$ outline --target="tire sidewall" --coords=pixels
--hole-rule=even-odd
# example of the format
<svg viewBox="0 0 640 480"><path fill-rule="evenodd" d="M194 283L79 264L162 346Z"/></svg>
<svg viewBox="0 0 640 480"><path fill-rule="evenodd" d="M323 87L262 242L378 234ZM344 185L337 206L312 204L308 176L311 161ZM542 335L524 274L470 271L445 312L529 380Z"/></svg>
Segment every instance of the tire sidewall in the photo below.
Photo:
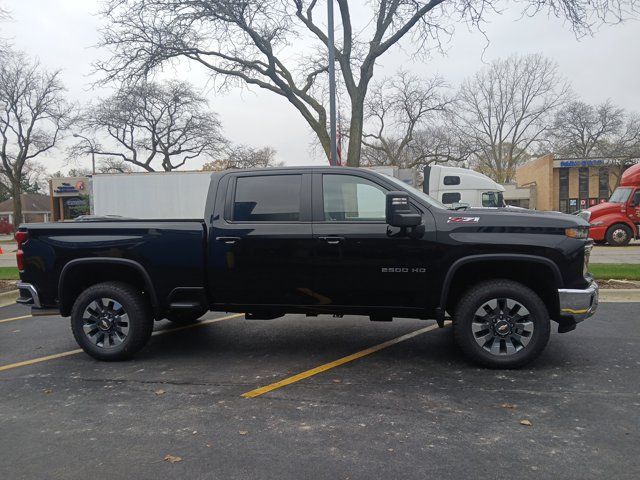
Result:
<svg viewBox="0 0 640 480"><path fill-rule="evenodd" d="M74 337L81 348L92 357L102 360L123 360L129 358L145 344L151 333L153 326L153 321L150 317L150 312L140 294L127 285L113 282L95 285L87 289L79 295L73 306L71 314L71 326ZM129 320L129 331L124 341L116 347L105 349L93 344L87 337L83 328L84 324L83 315L85 310L90 303L100 298L111 298L122 304Z"/></svg>
<svg viewBox="0 0 640 480"><path fill-rule="evenodd" d="M463 297L458 307L454 321L454 333L458 344L466 355L479 364L491 368L518 368L528 363L537 357L545 347L549 339L550 333L550 321L546 306L535 292L521 284L511 281L493 281L470 289ZM525 348L512 355L496 356L485 350L475 340L471 325L475 316L475 312L486 302L495 298L508 298L518 301L530 312L530 318L534 325L534 329L531 339Z"/></svg>
<svg viewBox="0 0 640 480"><path fill-rule="evenodd" d="M607 243L612 246L624 246L628 245L631 240L633 234L631 230L627 225L623 224L616 224L608 229L606 236ZM623 229L626 233L626 239L622 242L616 242L613 237L613 233L619 229Z"/></svg>

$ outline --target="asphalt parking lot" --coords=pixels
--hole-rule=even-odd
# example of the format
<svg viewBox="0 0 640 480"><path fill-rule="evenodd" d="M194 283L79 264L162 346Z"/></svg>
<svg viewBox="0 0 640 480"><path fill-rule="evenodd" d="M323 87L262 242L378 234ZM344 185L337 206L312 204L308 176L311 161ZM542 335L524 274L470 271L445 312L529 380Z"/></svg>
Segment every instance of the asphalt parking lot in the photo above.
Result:
<svg viewBox="0 0 640 480"><path fill-rule="evenodd" d="M20 318L29 312L18 306L0 308L0 479L152 478L291 479L427 478L448 479L473 478L638 478L640 471L640 303L604 303L595 316L568 334L553 334L549 346L536 363L521 371L493 371L476 368L463 358L453 344L450 329L429 328L432 322L402 319L389 323L373 323L362 317L305 317L293 315L270 321L247 321L234 315L210 314L203 318L218 320L175 332L166 322L159 322L149 346L132 362L100 363L78 352L66 319L58 317ZM382 344L378 351L364 350Z"/></svg>

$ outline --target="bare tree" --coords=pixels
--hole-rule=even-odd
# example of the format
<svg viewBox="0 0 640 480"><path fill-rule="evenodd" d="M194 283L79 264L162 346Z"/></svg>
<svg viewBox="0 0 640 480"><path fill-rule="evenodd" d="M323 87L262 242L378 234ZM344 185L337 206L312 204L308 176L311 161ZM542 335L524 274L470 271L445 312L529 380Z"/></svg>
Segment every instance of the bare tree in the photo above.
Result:
<svg viewBox="0 0 640 480"><path fill-rule="evenodd" d="M640 158L640 115L627 112L608 100L599 105L590 105L581 101L573 101L557 112L550 138L554 152L557 156L580 158L590 158L599 157L608 159L609 170L616 180L612 188L617 187L622 173L626 165Z"/></svg>
<svg viewBox="0 0 640 480"><path fill-rule="evenodd" d="M257 149L244 145L236 145L230 147L227 154L224 158L207 163L203 166L202 170L209 171L218 171L230 169L264 168L283 165L275 159L276 151L271 147L265 147Z"/></svg>
<svg viewBox="0 0 640 480"><path fill-rule="evenodd" d="M207 101L195 91L191 85L183 82L172 81L165 84L149 82L124 87L112 96L87 109L83 122L85 130L94 134L95 139L80 137L81 141L72 147L70 157L90 154L120 159L147 171L172 171L185 165L188 161L199 157L214 158L222 151L226 144L217 115L207 109ZM97 138L107 138L106 143L101 143Z"/></svg>
<svg viewBox="0 0 640 480"><path fill-rule="evenodd" d="M596 155L602 155L606 143L621 132L625 118L625 110L616 106L608 100L602 104L593 106L581 101L572 101L557 112L555 116L553 128L550 135L554 152L559 155L571 157L586 158Z"/></svg>
<svg viewBox="0 0 640 480"><path fill-rule="evenodd" d="M386 79L381 82L374 84L365 103L366 117L369 133L363 133L363 147L361 165L390 165L411 168L437 161L438 156L435 151L430 149L426 140L430 141L435 129L427 129L426 125L441 122L442 116L452 101L445 94L447 86L443 79L439 77L424 80L401 71L396 77Z"/></svg>
<svg viewBox="0 0 640 480"><path fill-rule="evenodd" d="M73 109L64 99L65 90L60 80L58 71L51 72L45 71L37 61L31 61L22 53L7 51L3 56L0 66L0 147L1 173L8 183L13 200L14 226L17 227L22 221L21 189L25 179L25 175L30 171L32 162L38 157L54 148L59 141L62 133L71 119Z"/></svg>
<svg viewBox="0 0 640 480"><path fill-rule="evenodd" d="M175 59L187 60L203 66L226 85L233 84L256 86L274 93L294 106L317 136L328 158L330 141L327 129L327 113L323 96L316 89L326 80L328 39L325 26L317 20L324 17L325 2L315 0L108 0L103 12L108 22L100 44L112 50L112 59L97 66L106 74L106 79L146 79L149 74ZM352 16L350 0L335 0L341 25L334 52L343 85L349 100L349 140L347 165L359 166L362 141L365 99L377 64L384 55L406 38L415 54L424 54L440 45L442 37L452 35L456 23L479 25L487 13L497 9L499 0L375 0L357 6L358 16ZM524 0L523 8L530 15L543 11L566 19L578 34L590 32L593 25L607 21L617 21L626 16L637 0ZM307 56L299 50L300 44L310 44ZM370 14L363 14L365 7Z"/></svg>
<svg viewBox="0 0 640 480"><path fill-rule="evenodd" d="M528 158L529 151L541 141L551 126L550 118L569 96L569 86L559 74L555 63L539 54L521 56L515 55L495 61L472 77L464 81L460 88L453 121L462 142L474 150L472 161L475 167L499 182L509 182L515 173L515 168Z"/></svg>

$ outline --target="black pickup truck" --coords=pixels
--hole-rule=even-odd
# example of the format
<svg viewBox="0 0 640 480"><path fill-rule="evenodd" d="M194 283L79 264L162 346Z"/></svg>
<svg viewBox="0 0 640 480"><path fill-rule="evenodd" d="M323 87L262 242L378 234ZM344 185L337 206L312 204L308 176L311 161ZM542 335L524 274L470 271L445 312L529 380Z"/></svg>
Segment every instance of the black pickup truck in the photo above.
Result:
<svg viewBox="0 0 640 480"><path fill-rule="evenodd" d="M587 239L589 223L575 216L515 209L447 209L434 199L393 178L364 169L336 167L307 167L213 172L203 220L86 219L79 222L22 225L17 233L21 296L17 302L32 306L33 313L70 315L72 331L78 343L89 355L107 361L127 358L146 345L156 320L194 322L208 310L244 312L249 319L272 319L290 313L369 316L372 321L391 321L395 316L436 320L441 326L451 316L454 335L463 352L476 362L489 367L509 368L521 366L537 357L548 343L551 320L557 322L560 333L573 330L578 322L592 315L597 306L598 288L587 271L591 241Z"/></svg>

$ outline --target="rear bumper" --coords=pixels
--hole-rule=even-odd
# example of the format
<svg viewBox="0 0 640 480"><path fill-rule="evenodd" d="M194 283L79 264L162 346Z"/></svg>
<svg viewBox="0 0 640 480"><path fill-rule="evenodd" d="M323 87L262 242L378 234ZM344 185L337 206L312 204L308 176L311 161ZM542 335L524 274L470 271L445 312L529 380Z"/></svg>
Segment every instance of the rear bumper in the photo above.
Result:
<svg viewBox="0 0 640 480"><path fill-rule="evenodd" d="M17 287L21 296L15 301L18 303L31 306L34 308L40 308L42 307L37 289L32 284L19 282L21 283L17 283Z"/></svg>
<svg viewBox="0 0 640 480"><path fill-rule="evenodd" d="M558 289L559 296L560 312L561 316L573 320L576 324L588 318L594 314L598 306L598 302L599 288L596 282L592 281L586 289Z"/></svg>

